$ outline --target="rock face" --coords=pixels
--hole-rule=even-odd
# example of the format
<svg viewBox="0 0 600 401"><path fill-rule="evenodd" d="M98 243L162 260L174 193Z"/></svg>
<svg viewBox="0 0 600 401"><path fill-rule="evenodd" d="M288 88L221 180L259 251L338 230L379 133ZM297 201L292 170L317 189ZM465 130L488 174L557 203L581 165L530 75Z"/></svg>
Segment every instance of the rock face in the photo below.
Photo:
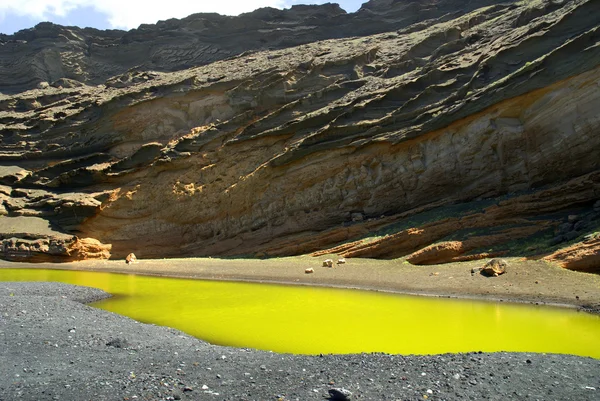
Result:
<svg viewBox="0 0 600 401"><path fill-rule="evenodd" d="M140 258L215 255L289 255L323 250L344 256L393 257L410 255L415 264L498 256L514 248L502 246L516 237L556 236L566 214L586 215L585 224L561 234L565 244L599 225L593 206L600 197L599 165L600 93L600 4L596 0L516 2L474 1L465 6L447 1L409 2L371 1L354 14L346 14L334 5L295 8L287 11L260 10L238 18L197 15L125 32L93 32L95 37L119 35L118 45L106 47L134 59L134 45L173 50L173 58L147 57L136 69L112 53L101 53L110 68L100 66L93 55L82 56L81 75L38 76L7 62L0 49L0 83L3 94L30 88L40 80L75 79L84 85L60 84L0 97L0 177L3 221L23 215L47 220L57 233L95 239L112 247L112 257L123 258L133 250ZM290 27L289 36L266 32L279 42L254 46L231 39L233 48L212 58L184 57L168 40L178 40L182 49L217 32L231 32L232 39L263 34L250 20L276 28ZM178 37L201 26L200 21L225 21L194 39ZM454 205L471 205L470 211L418 219L445 210L456 210ZM35 40L27 40L22 55L36 53ZM33 34L41 27L15 35ZM52 25L54 30L76 30Z"/></svg>

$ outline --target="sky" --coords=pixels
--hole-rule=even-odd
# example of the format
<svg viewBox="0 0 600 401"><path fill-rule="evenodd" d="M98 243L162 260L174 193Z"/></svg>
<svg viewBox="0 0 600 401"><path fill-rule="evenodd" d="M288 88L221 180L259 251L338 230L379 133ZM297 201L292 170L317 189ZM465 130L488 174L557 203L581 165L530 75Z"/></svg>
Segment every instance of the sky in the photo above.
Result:
<svg viewBox="0 0 600 401"><path fill-rule="evenodd" d="M329 2L336 2L347 12L355 12L365 0L195 0L170 0L166 1L146 0L0 0L0 33L11 34L19 30L34 27L38 22L48 21L63 25L98 28L99 29L129 29L136 28L143 23L155 23L160 20L166 20L170 18L182 18L194 13L207 12L215 12L225 15L236 15L245 12L249 12L261 7L288 8L296 4L323 4Z"/></svg>

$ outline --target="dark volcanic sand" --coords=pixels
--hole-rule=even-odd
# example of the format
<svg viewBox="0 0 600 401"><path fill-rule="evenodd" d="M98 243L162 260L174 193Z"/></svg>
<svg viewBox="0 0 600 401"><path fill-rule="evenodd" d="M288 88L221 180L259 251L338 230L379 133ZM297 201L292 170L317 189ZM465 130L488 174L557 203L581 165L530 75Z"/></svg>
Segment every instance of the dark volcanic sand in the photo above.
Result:
<svg viewBox="0 0 600 401"><path fill-rule="evenodd" d="M352 399L381 400L490 400L600 400L600 360L572 356L521 353L467 354L452 354L433 356L408 356L373 354L349 355L297 356L243 349L214 346L169 328L143 324L122 316L80 304L107 296L100 290L55 283L0 283L0 400L201 400L322 400L330 388L343 387L353 392ZM342 323L314 335L343 335ZM473 339L474 342L494 340L492 332L489 339Z"/></svg>

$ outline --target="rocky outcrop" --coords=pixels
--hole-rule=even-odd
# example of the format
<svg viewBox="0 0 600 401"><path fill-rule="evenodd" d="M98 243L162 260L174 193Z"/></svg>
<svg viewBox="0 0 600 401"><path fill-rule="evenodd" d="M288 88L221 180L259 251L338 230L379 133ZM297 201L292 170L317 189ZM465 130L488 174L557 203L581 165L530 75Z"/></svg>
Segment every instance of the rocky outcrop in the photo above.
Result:
<svg viewBox="0 0 600 401"><path fill-rule="evenodd" d="M436 208L443 213L453 217L420 211L414 214L432 218L429 222L412 225L409 220L409 227L402 230L394 229L394 225L384 224L376 232L394 232L379 238L368 238L317 252L313 253L314 257L335 252L346 257L392 258L405 257L412 264L433 264L482 259L506 254L517 249L522 257L524 253L532 255L543 253L553 246L561 245L555 240L569 219L585 223L579 226L587 228L576 231L569 231L572 235L569 241L584 237L585 233L600 226L600 214L591 206L600 194L600 173L594 172L549 189L539 190L529 194L513 196L503 200L495 199L491 205L482 209L481 206L490 203L482 200L460 205L463 212L449 208ZM541 242L528 243L525 239L540 234L545 234ZM406 214L395 219L399 221L406 220ZM577 210L579 215L569 214L573 210ZM448 240L454 237L462 240Z"/></svg>
<svg viewBox="0 0 600 401"><path fill-rule="evenodd" d="M588 239L566 248L558 250L552 254L545 257L544 260L556 262L564 268L572 270L595 273L600 273L600 235L594 235Z"/></svg>
<svg viewBox="0 0 600 401"><path fill-rule="evenodd" d="M600 197L598 177L600 87L599 2L575 0L562 2L469 3L469 9L453 6L455 11L429 20L411 20L387 33L326 40L278 50L259 51L172 73L144 66L111 78L102 86L47 87L0 98L0 160L5 216L33 216L47 219L57 232L95 239L112 247L112 257L123 258L133 250L139 258L214 255L286 255L338 249L344 256L387 257L405 256L443 241L461 241L460 252L449 253L451 258L491 253L482 246L496 246L520 230L534 236L554 230L571 209L590 208ZM486 206L468 216L459 213L408 226L406 221L456 205L478 204L488 202ZM373 18L391 7L388 1L370 2L351 18ZM429 4L437 14L453 4L440 1ZM396 7L427 7L422 3L391 2ZM569 230L584 234L595 226L591 217L587 228ZM483 231L479 239L468 233L469 226ZM380 230L389 236L369 241ZM434 259L414 256L423 263ZM462 239L451 235L462 231Z"/></svg>
<svg viewBox="0 0 600 401"><path fill-rule="evenodd" d="M93 259L110 259L111 246L103 244L92 238L82 238L57 232L43 219L36 217L14 217L0 219L0 257L5 260L29 262L64 262Z"/></svg>

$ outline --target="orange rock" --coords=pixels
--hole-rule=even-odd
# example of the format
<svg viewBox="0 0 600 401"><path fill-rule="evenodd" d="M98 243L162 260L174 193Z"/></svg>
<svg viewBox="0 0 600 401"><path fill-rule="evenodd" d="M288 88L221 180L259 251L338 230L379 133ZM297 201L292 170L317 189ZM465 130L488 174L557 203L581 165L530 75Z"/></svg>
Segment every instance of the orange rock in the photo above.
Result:
<svg viewBox="0 0 600 401"><path fill-rule="evenodd" d="M74 241L70 243L67 251L68 257L72 260L80 260L103 259L109 259L111 255L111 245L102 243L96 239L92 238L86 238L80 239L75 237Z"/></svg>
<svg viewBox="0 0 600 401"><path fill-rule="evenodd" d="M562 267L567 269L587 272L600 273L600 237L596 237L573 245L567 248L559 250L550 255L545 257L544 260L556 262Z"/></svg>

